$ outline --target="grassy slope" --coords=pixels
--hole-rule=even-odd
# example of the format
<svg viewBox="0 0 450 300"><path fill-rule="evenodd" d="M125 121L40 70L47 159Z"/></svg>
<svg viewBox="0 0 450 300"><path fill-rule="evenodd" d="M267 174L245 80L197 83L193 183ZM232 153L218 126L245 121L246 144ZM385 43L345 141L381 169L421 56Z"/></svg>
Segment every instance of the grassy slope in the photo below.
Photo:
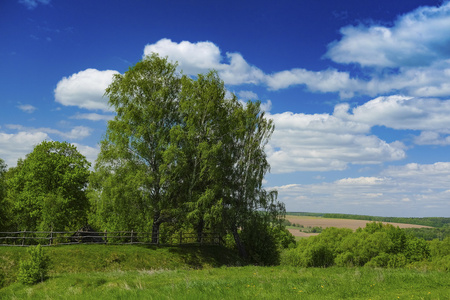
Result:
<svg viewBox="0 0 450 300"><path fill-rule="evenodd" d="M241 263L234 253L224 248L215 246L205 247L190 246L176 247L82 245L44 248L52 260L50 276L46 281L30 287L17 283L12 283L0 290L0 299L255 299L295 299L300 296L304 299L400 299L450 299L450 273L396 269L342 268L314 269L301 269L289 267L257 267L253 266L239 267L226 267ZM0 247L0 268L7 271L8 280L13 281L20 258L25 256L26 248Z"/></svg>
<svg viewBox="0 0 450 300"><path fill-rule="evenodd" d="M188 245L176 247L165 247L130 245L72 245L74 246L45 247L44 250L50 257L51 262L49 276L57 274L70 273L107 272L120 270L127 271L165 269L171 270L178 269L197 269L202 268L217 267L225 265L241 265L242 263L235 253L223 247L217 246L203 246L203 247ZM5 285L9 284L15 281L15 274L17 273L20 259L27 257L26 247L0 247L0 274L4 274Z"/></svg>

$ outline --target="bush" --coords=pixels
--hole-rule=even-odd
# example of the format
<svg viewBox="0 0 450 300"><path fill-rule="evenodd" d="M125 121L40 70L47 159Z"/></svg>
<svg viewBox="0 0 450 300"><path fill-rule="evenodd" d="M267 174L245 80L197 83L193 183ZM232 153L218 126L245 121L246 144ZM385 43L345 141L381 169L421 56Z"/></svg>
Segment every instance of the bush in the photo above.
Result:
<svg viewBox="0 0 450 300"><path fill-rule="evenodd" d="M265 223L258 219L255 219L247 224L247 225L241 232L241 238L251 262L260 265L275 265L279 264L280 256L280 251L278 247L278 242L270 225Z"/></svg>
<svg viewBox="0 0 450 300"><path fill-rule="evenodd" d="M324 243L319 243L310 246L309 248L305 249L304 253L304 257L306 265L306 267L326 267L334 265L334 258L333 251Z"/></svg>
<svg viewBox="0 0 450 300"><path fill-rule="evenodd" d="M17 277L18 281L24 284L34 284L44 280L48 272L49 260L48 256L44 253L43 249L39 244L35 247L30 247L27 251L30 257L29 259L24 261L20 260L19 271Z"/></svg>
<svg viewBox="0 0 450 300"><path fill-rule="evenodd" d="M282 264L303 267L325 267L334 265L343 266L362 266L381 267L400 268L412 263L429 260L430 256L430 251L434 260L441 258L442 269L446 269L448 264L445 258L450 252L450 239L444 239L444 241L433 241L430 246L425 240L406 234L402 229L389 225L384 225L380 223L368 223L365 228L361 228L354 232L349 229L340 229L331 227L324 230L320 235L299 241L297 248L290 250L284 251L282 255Z"/></svg>

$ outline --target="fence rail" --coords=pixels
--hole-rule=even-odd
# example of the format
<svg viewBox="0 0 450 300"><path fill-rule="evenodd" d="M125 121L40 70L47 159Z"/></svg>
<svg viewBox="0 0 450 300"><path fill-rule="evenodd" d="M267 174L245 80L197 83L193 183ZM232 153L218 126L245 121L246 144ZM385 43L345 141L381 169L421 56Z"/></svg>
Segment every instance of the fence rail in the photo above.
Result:
<svg viewBox="0 0 450 300"><path fill-rule="evenodd" d="M83 244L220 244L221 239L219 235L215 233L204 233L200 235L196 233L186 233L180 232L172 235L161 240L159 236L152 236L152 233L146 232L124 231L105 232L85 231L70 232L66 231L17 231L15 232L0 232L0 246L30 246L39 244L43 246Z"/></svg>

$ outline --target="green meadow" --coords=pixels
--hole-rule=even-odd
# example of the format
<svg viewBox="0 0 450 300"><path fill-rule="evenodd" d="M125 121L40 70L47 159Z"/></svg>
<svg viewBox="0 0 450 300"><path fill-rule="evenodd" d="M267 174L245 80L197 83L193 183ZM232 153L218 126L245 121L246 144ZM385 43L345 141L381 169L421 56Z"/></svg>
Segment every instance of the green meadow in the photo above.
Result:
<svg viewBox="0 0 450 300"><path fill-rule="evenodd" d="M74 246L44 248L51 260L49 276L44 281L34 285L24 285L14 281L14 277L18 267L18 261L26 255L26 248L0 247L0 260L4 286L0 291L0 299L450 299L450 273L429 270L425 267L413 269L403 268L399 269L360 267L303 268L287 266L268 267L243 265L242 261L230 250L219 246L200 247L196 246L170 247L138 246L78 245Z"/></svg>

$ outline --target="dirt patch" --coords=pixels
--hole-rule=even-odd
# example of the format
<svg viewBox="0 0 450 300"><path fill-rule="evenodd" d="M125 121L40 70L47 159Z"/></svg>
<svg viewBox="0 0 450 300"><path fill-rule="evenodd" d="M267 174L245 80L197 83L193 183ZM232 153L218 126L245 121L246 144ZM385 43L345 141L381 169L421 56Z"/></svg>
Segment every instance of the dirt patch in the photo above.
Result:
<svg viewBox="0 0 450 300"><path fill-rule="evenodd" d="M305 227L320 227L325 228L330 227L345 228L349 228L353 230L360 228L365 228L366 224L372 221L362 220L336 219L315 217L303 216L293 216L287 215L286 218L288 220L292 223L302 225ZM389 224L403 228L431 228L428 226L398 223L383 222L385 224ZM296 228L291 230L299 232ZM299 236L292 232L295 236Z"/></svg>

